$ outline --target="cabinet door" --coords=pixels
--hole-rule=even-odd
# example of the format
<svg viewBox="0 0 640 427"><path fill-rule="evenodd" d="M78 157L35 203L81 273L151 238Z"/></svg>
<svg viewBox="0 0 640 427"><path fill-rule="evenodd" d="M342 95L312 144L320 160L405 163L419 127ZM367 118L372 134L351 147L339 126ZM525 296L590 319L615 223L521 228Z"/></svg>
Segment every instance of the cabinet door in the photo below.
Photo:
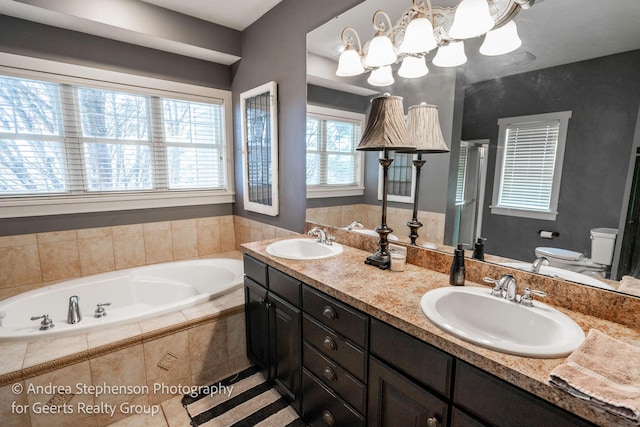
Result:
<svg viewBox="0 0 640 427"><path fill-rule="evenodd" d="M374 357L370 357L369 388L368 425L375 427L394 427L398 426L409 427L438 427L448 425L447 415L448 411L448 404L398 372L379 361Z"/></svg>
<svg viewBox="0 0 640 427"><path fill-rule="evenodd" d="M274 381L276 388L289 400L296 410L301 411L300 389L301 385L301 310L288 303L275 294L269 292L269 298L271 318L271 377Z"/></svg>
<svg viewBox="0 0 640 427"><path fill-rule="evenodd" d="M249 278L245 277L244 281L245 287L245 309L246 331L247 355L250 360L264 371L267 371L270 363L269 344L269 312L267 308L267 289L261 286Z"/></svg>

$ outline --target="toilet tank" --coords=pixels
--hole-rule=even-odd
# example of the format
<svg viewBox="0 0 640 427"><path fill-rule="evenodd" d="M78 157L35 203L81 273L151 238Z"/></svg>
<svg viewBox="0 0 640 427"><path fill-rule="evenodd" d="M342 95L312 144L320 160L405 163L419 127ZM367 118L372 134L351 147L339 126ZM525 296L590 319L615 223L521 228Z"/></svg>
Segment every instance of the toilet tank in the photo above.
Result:
<svg viewBox="0 0 640 427"><path fill-rule="evenodd" d="M591 243L591 260L596 263L604 265L611 265L617 233L618 233L618 229L608 228L595 228L590 231Z"/></svg>

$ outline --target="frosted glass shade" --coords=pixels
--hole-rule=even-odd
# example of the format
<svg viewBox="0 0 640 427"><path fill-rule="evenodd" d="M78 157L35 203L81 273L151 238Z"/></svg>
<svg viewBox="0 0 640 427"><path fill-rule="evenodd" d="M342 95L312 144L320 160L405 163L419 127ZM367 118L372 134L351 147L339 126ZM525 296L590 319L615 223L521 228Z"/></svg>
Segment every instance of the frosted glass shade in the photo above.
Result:
<svg viewBox="0 0 640 427"><path fill-rule="evenodd" d="M339 58L338 68L335 75L343 77L354 76L364 73L364 69L361 58L357 51L353 48L347 47L341 54Z"/></svg>
<svg viewBox="0 0 640 427"><path fill-rule="evenodd" d="M427 153L444 153L450 151L444 140L439 122L438 107L434 105L429 105L425 103L409 107L407 122L409 136L416 145L416 151Z"/></svg>
<svg viewBox="0 0 640 427"><path fill-rule="evenodd" d="M397 59L397 56L394 51L391 40L386 35L377 35L370 41L367 53L365 57L364 64L368 67L383 67L395 63Z"/></svg>
<svg viewBox="0 0 640 427"><path fill-rule="evenodd" d="M449 31L449 35L453 38L458 39L466 39L479 36L492 29L495 23L490 13L487 0L463 0L456 8L453 23Z"/></svg>
<svg viewBox="0 0 640 427"><path fill-rule="evenodd" d="M367 151L381 151L385 149L394 150L415 150L415 144L411 141L405 124L403 102L403 97L392 96L387 93L383 96L376 97L371 100L371 108L366 126L361 140L356 150Z"/></svg>
<svg viewBox="0 0 640 427"><path fill-rule="evenodd" d="M452 42L447 45L439 47L435 57L432 61L434 65L441 67L454 67L466 63L467 59L464 50L464 43L460 41L458 42Z"/></svg>
<svg viewBox="0 0 640 427"><path fill-rule="evenodd" d="M517 27L514 21L510 21L502 27L489 31L485 36L483 43L479 50L480 53L487 56L493 56L505 54L513 51L517 49L521 46L522 42L518 35Z"/></svg>
<svg viewBox="0 0 640 427"><path fill-rule="evenodd" d="M404 78L416 78L424 76L428 74L428 70L425 59L424 57L416 57L408 56L403 59L401 67L398 71L398 75Z"/></svg>
<svg viewBox="0 0 640 427"><path fill-rule="evenodd" d="M403 41L400 47L400 51L404 53L426 53L438 46L433 34L433 28L430 20L425 17L420 17L412 19L407 27L405 32Z"/></svg>
<svg viewBox="0 0 640 427"><path fill-rule="evenodd" d="M389 86L393 84L395 80L394 80L391 67L389 66L385 66L379 68L372 71L367 81L370 85L375 86Z"/></svg>

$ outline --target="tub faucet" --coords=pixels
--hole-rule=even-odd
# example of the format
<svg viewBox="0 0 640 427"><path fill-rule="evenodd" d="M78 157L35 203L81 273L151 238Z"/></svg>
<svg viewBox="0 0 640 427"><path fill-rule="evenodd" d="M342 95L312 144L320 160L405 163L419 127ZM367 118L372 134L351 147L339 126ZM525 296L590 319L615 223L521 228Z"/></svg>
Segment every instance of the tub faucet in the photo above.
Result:
<svg viewBox="0 0 640 427"><path fill-rule="evenodd" d="M78 296L71 296L69 300L68 315L67 322L70 324L74 324L79 323L82 319L82 317L79 305L79 300Z"/></svg>
<svg viewBox="0 0 640 427"><path fill-rule="evenodd" d="M347 230L351 231L355 228L360 228L360 229L364 228L364 224L362 222L358 221L355 221L346 227Z"/></svg>
<svg viewBox="0 0 640 427"><path fill-rule="evenodd" d="M550 264L547 258L543 256L536 258L533 262L531 268L531 272L535 273L539 273L540 269L543 265L548 265Z"/></svg>

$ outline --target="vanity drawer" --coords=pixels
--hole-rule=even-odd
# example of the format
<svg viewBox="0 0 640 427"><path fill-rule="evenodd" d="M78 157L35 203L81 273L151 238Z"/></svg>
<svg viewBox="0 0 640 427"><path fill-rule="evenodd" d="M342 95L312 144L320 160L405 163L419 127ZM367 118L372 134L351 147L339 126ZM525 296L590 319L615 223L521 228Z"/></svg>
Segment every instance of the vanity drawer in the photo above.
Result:
<svg viewBox="0 0 640 427"><path fill-rule="evenodd" d="M365 419L352 408L344 401L325 386L303 367L303 393L304 397L303 401L302 410L304 419L313 427L341 426L356 427L365 427Z"/></svg>
<svg viewBox="0 0 640 427"><path fill-rule="evenodd" d="M245 254L243 255L244 269L244 274L251 279L264 287L268 287L267 274L267 265L259 261L254 258Z"/></svg>
<svg viewBox="0 0 640 427"><path fill-rule="evenodd" d="M305 342L303 345L303 365L321 381L335 392L357 410L361 413L365 412L366 392L366 388L364 384L352 376L348 372Z"/></svg>
<svg viewBox="0 0 640 427"><path fill-rule="evenodd" d="M304 313L303 318L303 338L330 359L336 362L360 380L365 382L367 357L365 352L361 349L341 336L328 329Z"/></svg>
<svg viewBox="0 0 640 427"><path fill-rule="evenodd" d="M391 326L376 319L371 319L371 326L370 349L371 353L418 381L444 396L450 397L451 389L451 378L453 363L453 357L434 347Z"/></svg>
<svg viewBox="0 0 640 427"><path fill-rule="evenodd" d="M303 310L321 322L360 346L367 349L368 325L368 316L310 287L305 285L303 288Z"/></svg>
<svg viewBox="0 0 640 427"><path fill-rule="evenodd" d="M296 279L281 272L269 266L268 268L269 286L269 290L275 293L299 309L301 305L301 295L300 297L301 282Z"/></svg>

